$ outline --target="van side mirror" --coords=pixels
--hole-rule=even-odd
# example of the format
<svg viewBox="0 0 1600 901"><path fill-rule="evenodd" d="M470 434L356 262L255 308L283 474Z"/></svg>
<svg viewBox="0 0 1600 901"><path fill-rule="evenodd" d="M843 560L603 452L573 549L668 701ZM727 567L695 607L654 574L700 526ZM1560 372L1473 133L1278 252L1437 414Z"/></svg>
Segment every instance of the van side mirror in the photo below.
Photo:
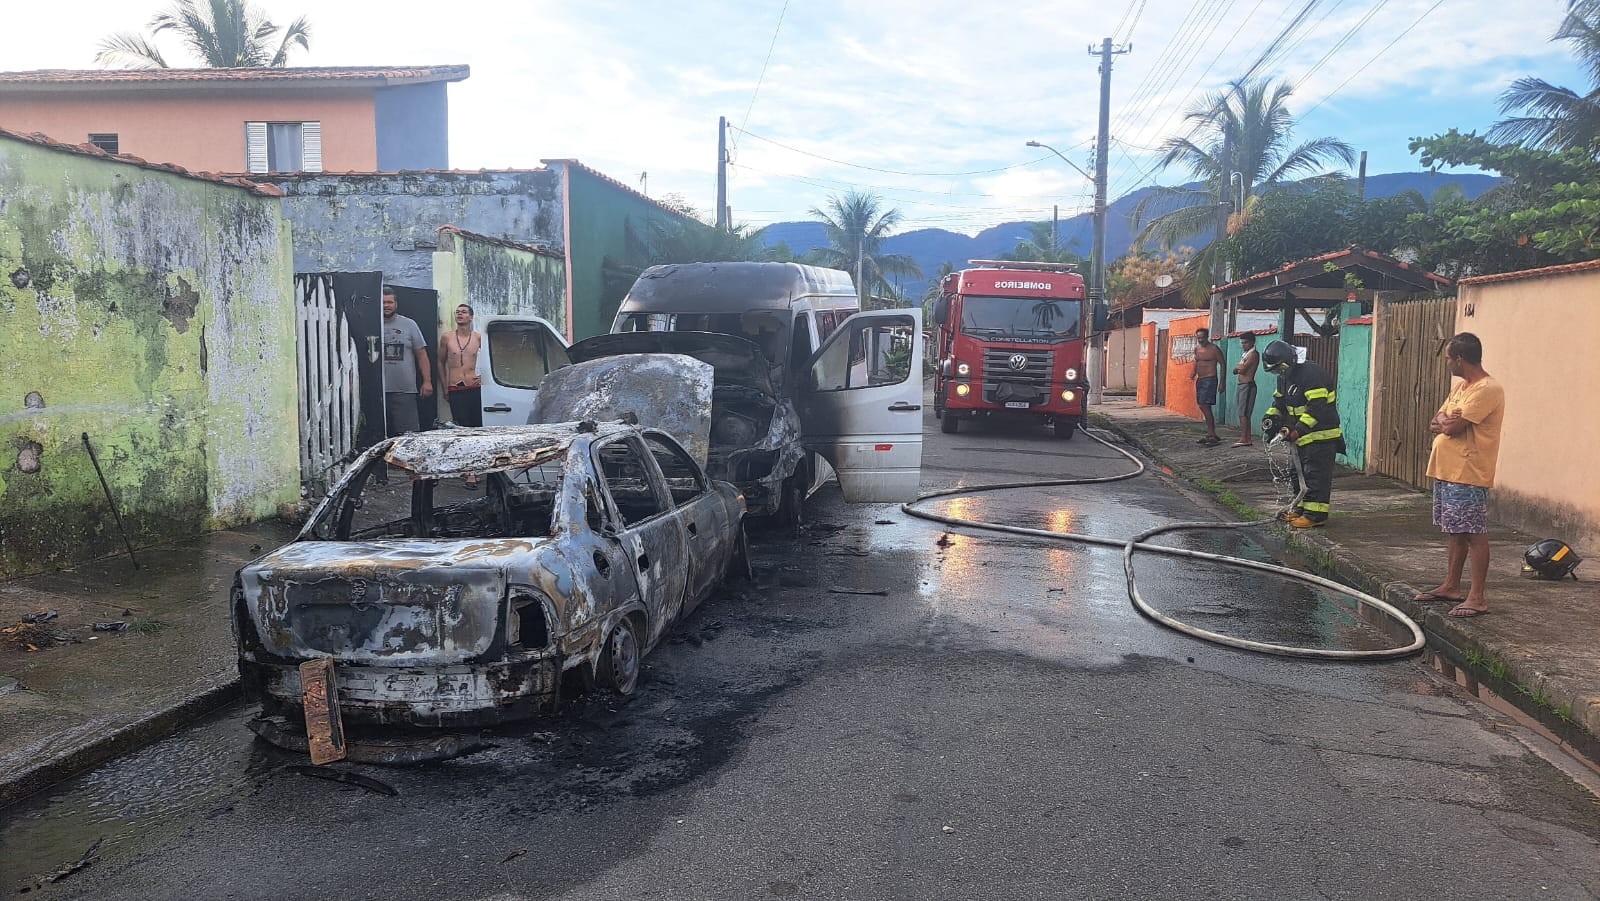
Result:
<svg viewBox="0 0 1600 901"><path fill-rule="evenodd" d="M932 312L933 319L936 324L942 325L948 320L950 303L948 296L942 295L934 301Z"/></svg>

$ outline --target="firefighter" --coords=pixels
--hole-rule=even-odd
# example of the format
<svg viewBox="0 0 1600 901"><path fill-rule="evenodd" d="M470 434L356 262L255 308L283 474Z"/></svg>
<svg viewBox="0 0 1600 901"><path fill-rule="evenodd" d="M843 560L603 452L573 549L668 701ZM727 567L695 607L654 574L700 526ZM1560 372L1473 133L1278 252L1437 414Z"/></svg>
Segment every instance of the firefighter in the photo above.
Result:
<svg viewBox="0 0 1600 901"><path fill-rule="evenodd" d="M1261 356L1262 364L1268 371L1279 375L1272 405L1266 412L1262 423L1263 435L1270 438L1281 433L1295 444L1305 481L1306 493L1293 510L1286 511L1279 516L1295 530L1321 527L1329 517L1332 483L1336 456L1345 450L1336 402L1336 386L1332 377L1320 366L1311 362L1299 362L1295 347L1279 339L1269 344ZM1299 478L1292 476L1295 493L1300 493Z"/></svg>

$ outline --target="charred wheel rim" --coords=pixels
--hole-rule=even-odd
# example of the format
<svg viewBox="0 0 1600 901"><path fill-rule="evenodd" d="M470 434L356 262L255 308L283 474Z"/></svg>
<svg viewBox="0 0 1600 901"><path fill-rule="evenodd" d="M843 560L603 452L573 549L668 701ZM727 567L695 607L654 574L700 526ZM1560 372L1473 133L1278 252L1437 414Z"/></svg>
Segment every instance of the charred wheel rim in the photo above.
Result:
<svg viewBox="0 0 1600 901"><path fill-rule="evenodd" d="M605 680L609 688L620 695L631 695L637 686L640 669L640 656L638 642L633 621L624 617L612 631L607 640L605 651Z"/></svg>

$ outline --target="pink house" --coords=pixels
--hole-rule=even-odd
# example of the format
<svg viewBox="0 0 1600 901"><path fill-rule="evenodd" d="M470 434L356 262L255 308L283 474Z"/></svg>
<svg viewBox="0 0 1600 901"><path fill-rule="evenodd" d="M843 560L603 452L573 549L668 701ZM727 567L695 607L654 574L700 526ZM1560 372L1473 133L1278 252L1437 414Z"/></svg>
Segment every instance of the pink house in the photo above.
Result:
<svg viewBox="0 0 1600 901"><path fill-rule="evenodd" d="M450 66L111 70L46 70L0 73L0 127L18 133L42 133L67 144L91 143L105 150L178 165L197 171L242 173L448 169L448 111L446 85L469 77L467 65Z"/></svg>

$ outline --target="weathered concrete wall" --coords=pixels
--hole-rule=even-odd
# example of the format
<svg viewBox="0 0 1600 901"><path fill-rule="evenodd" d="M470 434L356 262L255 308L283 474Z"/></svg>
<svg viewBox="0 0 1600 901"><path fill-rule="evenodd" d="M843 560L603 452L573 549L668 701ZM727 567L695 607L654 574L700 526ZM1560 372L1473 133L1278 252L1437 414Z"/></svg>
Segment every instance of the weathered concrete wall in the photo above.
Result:
<svg viewBox="0 0 1600 901"><path fill-rule="evenodd" d="M284 214L293 225L295 269L300 272L381 271L387 283L420 288L433 287L432 255L439 227L450 225L475 233L561 250L564 246L561 173L553 169L493 172L419 172L334 175L330 174L275 177L285 193Z"/></svg>
<svg viewBox="0 0 1600 901"><path fill-rule="evenodd" d="M434 287L439 297L439 321L441 329L453 327L455 307L463 302L471 306L479 318L489 315L530 315L545 319L563 334L568 332L566 289L566 268L563 258L451 230L442 230L438 239L439 249L433 256Z"/></svg>
<svg viewBox="0 0 1600 901"><path fill-rule="evenodd" d="M118 550L121 542L80 435L89 433L136 545L265 517L298 498L296 375L290 236L276 198L221 184L0 137L0 395L0 576L42 569Z"/></svg>
<svg viewBox="0 0 1600 901"><path fill-rule="evenodd" d="M1194 351L1197 345L1195 335L1198 330L1209 326L1209 315L1202 313L1190 317L1172 320L1168 326L1170 342L1168 363L1166 373L1166 408L1192 419L1200 420L1202 416L1196 401L1195 381L1192 377L1195 368Z"/></svg>
<svg viewBox="0 0 1600 901"><path fill-rule="evenodd" d="M1456 329L1478 335L1484 348L1483 366L1504 387L1506 404L1495 486L1491 493L1491 512L1498 520L1533 533L1560 537L1577 546L1585 557L1600 555L1600 480L1594 479L1594 448L1600 445L1600 419L1593 415L1600 406L1593 395L1600 384L1600 357L1593 352L1593 337L1600 332L1600 269L1590 263L1510 276L1462 280L1458 297Z"/></svg>

